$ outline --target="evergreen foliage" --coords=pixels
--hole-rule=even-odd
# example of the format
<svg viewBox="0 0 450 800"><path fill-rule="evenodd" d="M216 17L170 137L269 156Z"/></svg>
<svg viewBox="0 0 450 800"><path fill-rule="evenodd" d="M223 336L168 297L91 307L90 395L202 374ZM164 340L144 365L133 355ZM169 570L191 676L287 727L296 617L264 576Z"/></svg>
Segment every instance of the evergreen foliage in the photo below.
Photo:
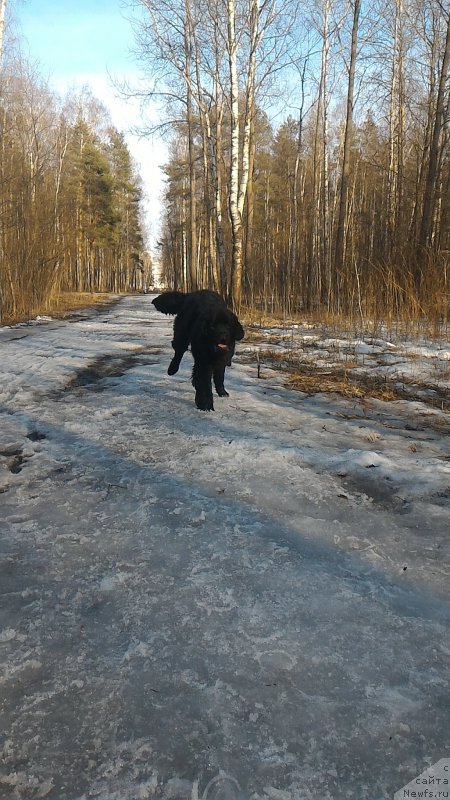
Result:
<svg viewBox="0 0 450 800"><path fill-rule="evenodd" d="M141 221L141 183L123 135L110 124L105 109L88 93L67 100L64 107L40 79L28 71L22 60L6 66L1 82L3 101L0 124L0 260L1 322L28 317L37 308L45 308L61 291L122 292L142 287L150 276L144 276L143 255L144 245Z"/></svg>

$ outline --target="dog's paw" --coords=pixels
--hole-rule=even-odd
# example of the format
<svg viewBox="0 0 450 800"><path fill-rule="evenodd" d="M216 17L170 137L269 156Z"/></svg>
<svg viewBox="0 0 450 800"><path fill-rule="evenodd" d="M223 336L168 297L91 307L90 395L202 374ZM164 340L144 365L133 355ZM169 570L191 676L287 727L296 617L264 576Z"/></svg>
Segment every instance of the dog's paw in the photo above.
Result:
<svg viewBox="0 0 450 800"><path fill-rule="evenodd" d="M196 396L195 401L196 406L198 410L205 411L214 411L214 407L212 398L204 398Z"/></svg>
<svg viewBox="0 0 450 800"><path fill-rule="evenodd" d="M229 393L226 391L224 387L219 387L221 388L216 389L218 396L223 397L229 397Z"/></svg>
<svg viewBox="0 0 450 800"><path fill-rule="evenodd" d="M211 412L209 411L214 411L214 407L212 403L211 404L201 403L203 404L197 403L196 402L197 409L202 411Z"/></svg>
<svg viewBox="0 0 450 800"><path fill-rule="evenodd" d="M172 361L169 366L167 371L168 375L173 375L177 373L180 366Z"/></svg>

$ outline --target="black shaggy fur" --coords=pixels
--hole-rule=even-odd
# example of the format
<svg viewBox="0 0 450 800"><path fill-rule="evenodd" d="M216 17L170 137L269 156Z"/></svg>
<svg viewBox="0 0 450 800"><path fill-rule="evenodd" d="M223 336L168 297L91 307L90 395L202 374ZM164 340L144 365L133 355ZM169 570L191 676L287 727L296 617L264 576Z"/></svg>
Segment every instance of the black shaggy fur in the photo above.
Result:
<svg viewBox="0 0 450 800"><path fill-rule="evenodd" d="M217 293L207 290L202 290L188 293L174 291L161 294L152 301L157 310L163 313L176 315L174 326L174 335L172 346L175 352L168 369L168 374L173 375L177 372L184 354L190 345L194 361L192 383L195 389L195 404L200 410L213 411L212 379L218 395L222 397L229 396L224 387L224 376L226 366L230 365L235 348L235 341L243 338L244 330L236 315L228 309L225 302Z"/></svg>

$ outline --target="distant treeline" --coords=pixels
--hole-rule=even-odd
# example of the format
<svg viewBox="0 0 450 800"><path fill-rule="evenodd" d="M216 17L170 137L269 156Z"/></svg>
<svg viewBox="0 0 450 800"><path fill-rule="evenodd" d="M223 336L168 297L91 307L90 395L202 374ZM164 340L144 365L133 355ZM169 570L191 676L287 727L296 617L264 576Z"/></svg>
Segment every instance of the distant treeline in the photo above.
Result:
<svg viewBox="0 0 450 800"><path fill-rule="evenodd" d="M230 0L212 3L207 0L141 0L144 16L135 23L138 49L149 76L156 76L153 93L164 102L172 140L167 183L162 265L167 284L182 287L215 286L237 305L242 301L287 310L305 309L366 316L429 315L438 321L449 314L450 155L449 144L449 84L450 24L448 7L439 0L313 0L299 5L295 0ZM273 126L265 110L272 105L283 121Z"/></svg>
<svg viewBox="0 0 450 800"><path fill-rule="evenodd" d="M113 127L103 106L86 91L63 102L51 93L46 84L23 59L9 59L7 52L0 80L0 262L1 322L23 318L50 305L61 291L89 292L98 291L121 292L141 286L145 260L140 208L142 195L140 181L123 136Z"/></svg>

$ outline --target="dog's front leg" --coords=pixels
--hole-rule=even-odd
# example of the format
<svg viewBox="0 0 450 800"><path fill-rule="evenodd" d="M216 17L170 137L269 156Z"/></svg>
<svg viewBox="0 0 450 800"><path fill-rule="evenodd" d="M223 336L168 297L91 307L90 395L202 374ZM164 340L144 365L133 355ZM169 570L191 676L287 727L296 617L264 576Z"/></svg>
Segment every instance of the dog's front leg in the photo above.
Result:
<svg viewBox="0 0 450 800"><path fill-rule="evenodd" d="M176 374L179 368L182 359L184 354L188 348L188 341L180 339L174 339L172 343L172 347L174 348L175 352L168 369L168 374L172 375Z"/></svg>
<svg viewBox="0 0 450 800"><path fill-rule="evenodd" d="M192 376L192 383L195 389L195 403L198 409L205 411L214 411L212 388L212 368L203 364L194 363L194 366Z"/></svg>
<svg viewBox="0 0 450 800"><path fill-rule="evenodd" d="M184 354L185 350L175 350L175 354L171 361L167 371L169 375L173 375L177 373L182 359Z"/></svg>
<svg viewBox="0 0 450 800"><path fill-rule="evenodd" d="M189 345L189 337L186 333L183 327L183 318L177 316L174 325L174 337L172 342L172 346L175 352L168 369L168 374L173 375L177 373L184 354L188 349Z"/></svg>
<svg viewBox="0 0 450 800"><path fill-rule="evenodd" d="M218 367L216 366L213 371L213 379L217 394L221 397L228 397L229 395L224 386L225 364Z"/></svg>

